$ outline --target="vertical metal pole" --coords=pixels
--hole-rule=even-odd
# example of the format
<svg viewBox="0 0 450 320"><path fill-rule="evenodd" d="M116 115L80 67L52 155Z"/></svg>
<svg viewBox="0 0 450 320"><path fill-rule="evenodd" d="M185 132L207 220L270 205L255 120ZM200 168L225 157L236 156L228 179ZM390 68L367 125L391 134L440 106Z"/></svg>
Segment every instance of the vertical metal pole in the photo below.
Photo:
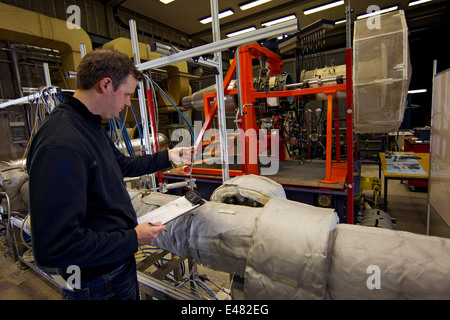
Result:
<svg viewBox="0 0 450 320"><path fill-rule="evenodd" d="M50 87L52 86L50 74L49 67L48 63L44 62L43 64L43 68L45 81L46 87ZM53 99L48 99L49 104L50 106L50 110L53 110L55 106L55 103Z"/></svg>
<svg viewBox="0 0 450 320"><path fill-rule="evenodd" d="M253 57L250 50L251 46L246 46L239 47L240 54L239 58L240 68L240 72L239 85L241 93L241 102L244 111L243 113L245 136L245 154L240 155L243 157L245 156L246 174L259 174L258 153L257 135L258 129L256 122L255 109L253 104L255 100L253 96L253 80L252 61Z"/></svg>
<svg viewBox="0 0 450 320"><path fill-rule="evenodd" d="M337 97L335 97L334 105L335 111L334 115L335 119L334 120L335 134L336 154L336 160L339 164L341 162L340 143L339 114L339 103Z"/></svg>
<svg viewBox="0 0 450 320"><path fill-rule="evenodd" d="M354 188L353 165L353 110L352 106L353 102L352 61L351 32L351 16L350 18L351 11L350 0L348 0L348 5L346 9L346 22L347 48L345 53L346 55L346 116L347 138L347 224L353 224L354 216Z"/></svg>
<svg viewBox="0 0 450 320"><path fill-rule="evenodd" d="M431 216L430 193L430 181L431 173L432 165L431 167L432 161L432 151L433 151L432 147L433 119L433 110L431 110L430 126L431 130L430 137L429 163L428 170L428 183L427 204L427 217L426 234L430 236L430 220ZM434 91L434 87L435 77L437 73L437 60L433 60L433 67L432 88L432 103L431 105L433 106Z"/></svg>
<svg viewBox="0 0 450 320"><path fill-rule="evenodd" d="M351 43L351 4L351 0L348 0L347 3L345 14L346 14L346 49L350 49L352 48Z"/></svg>
<svg viewBox="0 0 450 320"><path fill-rule="evenodd" d="M150 138L147 111L145 99L145 93L143 81L142 80L138 82L138 97L140 114L143 133L144 146L144 150L145 154L153 154L153 152ZM135 20L131 19L129 21L131 42L134 59L134 64L140 64L140 58L136 26ZM154 174L150 174L151 186L152 188L156 188L156 182Z"/></svg>
<svg viewBox="0 0 450 320"><path fill-rule="evenodd" d="M225 109L225 102L223 82L222 52L218 51L220 52L215 53L215 59L218 64L218 68L217 73L215 77L216 83L217 100L218 108L219 132L221 153L222 167L222 177L223 181L229 180L229 165L228 152L226 124ZM212 23L213 41L220 41L220 31L218 13L219 15L218 4L218 0L210 0L211 10Z"/></svg>
<svg viewBox="0 0 450 320"><path fill-rule="evenodd" d="M331 181L332 158L332 137L333 107L333 92L324 92L327 96L327 126L326 130L327 134L326 139L326 174L324 180L320 180L320 182L327 183L332 183L336 181Z"/></svg>
<svg viewBox="0 0 450 320"><path fill-rule="evenodd" d="M244 109L243 111L242 100L242 92L240 86L240 69L239 46L236 50L235 57L236 70L236 74L238 93L238 106L240 115L243 115Z"/></svg>
<svg viewBox="0 0 450 320"><path fill-rule="evenodd" d="M18 92L20 96L20 97L24 97L20 74L18 62L17 55L16 51L12 50L11 52L10 50L11 55L11 59L13 64L15 78L17 85ZM13 44L11 46L12 49L15 49L17 45Z"/></svg>
<svg viewBox="0 0 450 320"><path fill-rule="evenodd" d="M86 54L86 47L84 43L80 43L79 48L80 46L80 53L82 59Z"/></svg>
<svg viewBox="0 0 450 320"><path fill-rule="evenodd" d="M45 81L47 87L51 87L52 86L48 63L44 62L43 64L43 68Z"/></svg>
<svg viewBox="0 0 450 320"><path fill-rule="evenodd" d="M159 150L158 134L157 132L156 125L155 110L154 108L152 91L149 87L149 89L147 89L147 95L148 107L150 119L150 124L152 132L152 143L155 152L158 152ZM157 174L158 179L158 183L162 183L162 176L161 171L158 171Z"/></svg>
<svg viewBox="0 0 450 320"><path fill-rule="evenodd" d="M237 121L238 128L239 133L238 144L238 150L240 150L240 157L238 161L241 163L241 169L244 174L247 174L246 151L245 123L243 122L245 121L243 105L242 101L241 78L240 51L240 47L237 47L235 55L236 74L238 93L238 103L239 115Z"/></svg>

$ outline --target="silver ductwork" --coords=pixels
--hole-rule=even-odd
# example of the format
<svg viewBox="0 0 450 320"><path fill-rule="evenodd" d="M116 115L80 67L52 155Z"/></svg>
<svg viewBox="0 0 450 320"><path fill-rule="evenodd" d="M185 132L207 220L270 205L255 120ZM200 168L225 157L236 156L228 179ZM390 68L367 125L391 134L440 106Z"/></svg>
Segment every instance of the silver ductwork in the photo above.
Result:
<svg viewBox="0 0 450 320"><path fill-rule="evenodd" d="M204 107L203 94L207 93L216 92L216 86L215 84L198 91L191 95L182 98L182 105L185 110L191 110L204 111ZM225 98L225 108L227 113L234 113L237 106L236 98L228 94ZM228 87L228 91L229 90L236 88L237 82L233 79Z"/></svg>
<svg viewBox="0 0 450 320"><path fill-rule="evenodd" d="M158 142L159 150L165 150L169 145L169 140L164 134L158 133ZM131 145L136 154L140 154L141 146L142 145L141 140L137 138L138 139L130 139ZM122 143L117 147L122 153L127 154L128 150L125 144ZM151 139L152 149L153 147L153 142Z"/></svg>

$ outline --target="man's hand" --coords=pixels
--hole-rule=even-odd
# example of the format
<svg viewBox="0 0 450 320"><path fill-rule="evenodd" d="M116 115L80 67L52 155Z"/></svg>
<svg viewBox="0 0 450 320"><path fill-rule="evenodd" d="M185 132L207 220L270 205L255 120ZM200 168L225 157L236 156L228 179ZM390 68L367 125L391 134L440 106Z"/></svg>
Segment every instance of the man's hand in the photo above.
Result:
<svg viewBox="0 0 450 320"><path fill-rule="evenodd" d="M160 233L166 229L166 225L161 225L161 222L158 222L154 225L153 225L149 223L142 223L138 225L134 228L137 234L138 244L139 245L148 245L152 243Z"/></svg>
<svg viewBox="0 0 450 320"><path fill-rule="evenodd" d="M173 162L178 164L180 163L187 164L191 164L192 160L192 155L194 151L194 147L192 146L190 147L180 147L169 150L169 160Z"/></svg>

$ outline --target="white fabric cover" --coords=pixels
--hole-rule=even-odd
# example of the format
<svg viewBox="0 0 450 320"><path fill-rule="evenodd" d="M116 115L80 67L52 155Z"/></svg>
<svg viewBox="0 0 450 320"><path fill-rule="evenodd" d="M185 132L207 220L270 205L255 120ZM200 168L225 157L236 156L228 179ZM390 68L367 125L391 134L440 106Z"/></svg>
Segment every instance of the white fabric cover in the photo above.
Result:
<svg viewBox="0 0 450 320"><path fill-rule="evenodd" d="M329 258L332 250L333 232L339 219L332 209L319 208L293 201L275 198L270 200L265 206L262 214L258 219L248 256L247 266L245 274L244 292L247 299L321 299L325 298L329 266Z"/></svg>
<svg viewBox="0 0 450 320"><path fill-rule="evenodd" d="M252 195L260 194L266 201L264 207L253 207L208 201L197 209L167 224L167 231L160 234L153 245L183 257L188 257L208 268L245 277L244 292L246 299L450 299L450 239L427 236L381 228L354 225L338 224L338 218L333 209L320 208L286 199L282 196L277 196L277 183L267 182L270 192L255 191ZM145 196L129 192L138 216L179 197L155 192ZM262 186L267 180L250 177L251 182L242 177L227 185L243 190L251 190L251 185ZM380 289L369 289L367 283L373 272L367 269L371 266L377 266L380 271Z"/></svg>
<svg viewBox="0 0 450 320"><path fill-rule="evenodd" d="M188 233L189 235L189 243L191 256L196 262L215 270L243 276L247 260L248 252L257 218L261 212L261 208L254 208L246 206L232 205L222 203L208 202L199 208L193 217Z"/></svg>
<svg viewBox="0 0 450 320"><path fill-rule="evenodd" d="M441 238L416 234L407 232L371 227L364 227L353 225L339 224L336 231L336 238L333 249L328 285L329 299L450 299L450 240ZM368 278L376 274L368 267L373 265L378 266L380 271L380 289L369 289L367 285Z"/></svg>
<svg viewBox="0 0 450 320"><path fill-rule="evenodd" d="M282 198L286 199L286 195L282 185L266 177L254 175L244 175L235 177L225 182L213 192L210 198L210 201L223 202L225 198L232 196L236 196L240 195L254 200L264 205L266 203L272 198Z"/></svg>
<svg viewBox="0 0 450 320"><path fill-rule="evenodd" d="M28 207L28 193L21 194L21 187L25 185L26 190L28 187L28 176L26 172L24 167L20 165L8 165L0 164L0 191L3 191L8 194L9 199L10 203L10 210L22 212L27 211ZM0 205L3 207L3 212L7 212L7 202L5 196L1 201Z"/></svg>

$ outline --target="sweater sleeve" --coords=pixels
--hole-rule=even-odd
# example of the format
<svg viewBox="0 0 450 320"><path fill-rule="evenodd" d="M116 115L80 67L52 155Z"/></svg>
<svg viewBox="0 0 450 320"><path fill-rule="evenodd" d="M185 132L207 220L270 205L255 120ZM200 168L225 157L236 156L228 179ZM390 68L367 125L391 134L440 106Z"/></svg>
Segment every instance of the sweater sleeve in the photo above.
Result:
<svg viewBox="0 0 450 320"><path fill-rule="evenodd" d="M82 222L86 214L87 200L86 193L87 183L87 167L82 158L75 152L67 148L50 146L38 149L31 160L29 172L30 209L33 250L36 261L41 266L53 268L75 264L81 267L96 266L115 262L124 259L137 252L137 235L134 229L122 229L111 231L97 231L84 227Z"/></svg>

